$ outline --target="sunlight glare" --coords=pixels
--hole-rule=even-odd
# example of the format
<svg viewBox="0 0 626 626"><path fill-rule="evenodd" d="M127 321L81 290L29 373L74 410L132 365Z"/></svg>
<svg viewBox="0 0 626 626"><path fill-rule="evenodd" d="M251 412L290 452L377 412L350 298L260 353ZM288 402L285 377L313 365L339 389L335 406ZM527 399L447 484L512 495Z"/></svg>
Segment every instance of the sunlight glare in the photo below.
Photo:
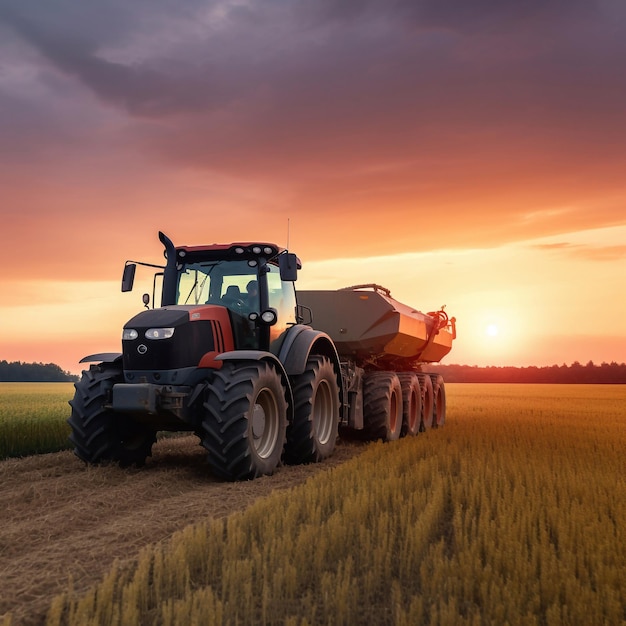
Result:
<svg viewBox="0 0 626 626"><path fill-rule="evenodd" d="M496 337L499 333L499 327L494 324L489 324L486 328L486 334L491 337Z"/></svg>

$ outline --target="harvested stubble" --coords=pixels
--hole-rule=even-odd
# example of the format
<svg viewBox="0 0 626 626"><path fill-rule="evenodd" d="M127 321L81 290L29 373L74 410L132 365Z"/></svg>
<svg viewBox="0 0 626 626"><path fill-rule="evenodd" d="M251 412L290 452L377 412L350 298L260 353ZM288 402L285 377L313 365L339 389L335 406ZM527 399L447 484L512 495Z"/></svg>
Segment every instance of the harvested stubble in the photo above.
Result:
<svg viewBox="0 0 626 626"><path fill-rule="evenodd" d="M133 570L114 568L96 589L78 599L70 592L57 598L49 611L48 624L316 624L556 624L571 623L620 624L626 622L626 529L626 482L623 452L626 439L626 387L608 386L450 385L448 422L444 429L390 444L373 444L355 460L316 476L300 488L271 495L241 514L185 528L168 543L145 548Z"/></svg>

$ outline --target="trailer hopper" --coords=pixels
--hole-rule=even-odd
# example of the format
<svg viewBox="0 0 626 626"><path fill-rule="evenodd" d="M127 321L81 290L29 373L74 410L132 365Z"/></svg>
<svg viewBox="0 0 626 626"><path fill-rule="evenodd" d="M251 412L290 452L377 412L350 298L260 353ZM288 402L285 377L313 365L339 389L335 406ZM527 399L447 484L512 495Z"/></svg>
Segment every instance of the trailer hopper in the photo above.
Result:
<svg viewBox="0 0 626 626"><path fill-rule="evenodd" d="M311 310L313 327L327 333L333 340L340 356L353 358L363 362L374 362L381 367L408 369L418 363L438 362L450 351L455 334L455 319L449 319L443 309L436 312L423 313L392 298L388 289L374 284L351 286L340 290L298 290L298 303Z"/></svg>

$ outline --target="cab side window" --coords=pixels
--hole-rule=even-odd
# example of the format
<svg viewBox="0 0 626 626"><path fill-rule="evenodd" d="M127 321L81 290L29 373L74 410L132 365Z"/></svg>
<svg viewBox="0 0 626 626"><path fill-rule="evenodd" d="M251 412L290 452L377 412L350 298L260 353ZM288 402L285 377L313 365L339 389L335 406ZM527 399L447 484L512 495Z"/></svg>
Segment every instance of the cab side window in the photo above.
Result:
<svg viewBox="0 0 626 626"><path fill-rule="evenodd" d="M296 324L296 300L295 291L293 283L281 281L278 267L274 266L269 266L267 276L269 306L277 311L278 316L278 320L276 324L270 328L270 349L273 353L277 353L280 348L284 334L290 326Z"/></svg>
<svg viewBox="0 0 626 626"><path fill-rule="evenodd" d="M268 283L269 306L275 309L278 314L279 324L290 325L296 323L296 298L293 283L289 282L284 282L280 280L279 271L277 267L271 266L267 275Z"/></svg>

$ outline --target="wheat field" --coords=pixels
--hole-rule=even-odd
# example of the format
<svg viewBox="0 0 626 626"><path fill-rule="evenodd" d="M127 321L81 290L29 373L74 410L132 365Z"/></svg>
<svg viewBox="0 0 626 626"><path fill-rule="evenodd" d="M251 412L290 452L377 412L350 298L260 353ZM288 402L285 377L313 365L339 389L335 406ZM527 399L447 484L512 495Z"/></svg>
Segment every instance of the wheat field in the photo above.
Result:
<svg viewBox="0 0 626 626"><path fill-rule="evenodd" d="M448 418L445 428L388 444L373 443L355 459L312 478L302 486L267 497L240 514L185 527L167 543L145 547L134 567L117 566L89 593L77 596L70 589L52 602L47 625L125 624L287 624L292 625L341 624L626 624L626 486L624 454L626 439L626 386L511 385L448 385Z"/></svg>
<svg viewBox="0 0 626 626"><path fill-rule="evenodd" d="M74 395L74 383L0 383L0 459L8 457L55 451L69 447L68 437L71 430L66 422L70 410L68 402Z"/></svg>

